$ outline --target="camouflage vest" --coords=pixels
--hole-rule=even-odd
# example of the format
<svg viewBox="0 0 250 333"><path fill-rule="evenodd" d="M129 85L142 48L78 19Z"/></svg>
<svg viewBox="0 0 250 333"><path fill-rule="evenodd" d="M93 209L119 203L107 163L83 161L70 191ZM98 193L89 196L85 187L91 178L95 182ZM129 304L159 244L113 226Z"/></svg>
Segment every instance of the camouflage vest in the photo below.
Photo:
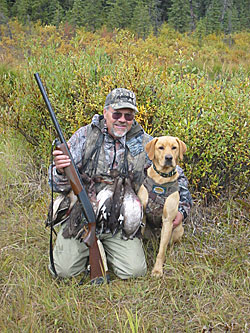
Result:
<svg viewBox="0 0 250 333"><path fill-rule="evenodd" d="M104 134L102 132L104 125L104 121L101 117L98 126L92 124L88 125L86 138L85 149L82 160L83 170L89 176L105 174L109 173L109 167L106 161L103 142L104 138ZM127 160L129 169L132 170L133 176L133 180L135 187L135 192L137 193L145 177L144 172L144 167L147 163L147 156L144 150L145 144L152 139L149 135L145 133L139 125L136 123L127 134L127 139L126 143L127 151ZM105 183L96 183L96 191L97 193L103 189L106 185ZM121 159L118 163L117 169L121 172L124 165L124 159Z"/></svg>
<svg viewBox="0 0 250 333"><path fill-rule="evenodd" d="M179 188L178 181L169 182L160 185L154 182L151 178L147 177L144 181L143 185L145 186L148 192L148 202L146 208L147 221L152 225L152 226L157 228L161 226L162 220L163 209L166 198L176 191L179 191Z"/></svg>

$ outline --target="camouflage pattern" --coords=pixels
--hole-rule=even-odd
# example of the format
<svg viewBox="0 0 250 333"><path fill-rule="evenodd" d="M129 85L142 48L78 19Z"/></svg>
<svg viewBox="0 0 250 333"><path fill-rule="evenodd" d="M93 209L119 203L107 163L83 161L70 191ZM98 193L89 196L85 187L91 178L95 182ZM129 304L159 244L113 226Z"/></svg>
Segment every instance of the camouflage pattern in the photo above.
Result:
<svg viewBox="0 0 250 333"><path fill-rule="evenodd" d="M131 91L124 88L117 88L108 94L108 95L105 102L105 107L111 106L115 110L123 108L128 108L132 109L137 112L138 110L136 106L136 98L135 94Z"/></svg>
<svg viewBox="0 0 250 333"><path fill-rule="evenodd" d="M123 137L116 140L108 134L106 124L103 116L95 115L92 120L91 124L81 128L73 134L69 141L71 154L77 166L80 170L92 151L97 140L101 133L103 136L103 142L100 148L100 154L98 160L97 173L107 173L111 169L117 169L121 170L124 161L125 145L128 147L128 164L130 169L134 172L136 186L135 191L137 192L145 177L146 171L151 164L151 162L144 151L144 146L153 138L145 133L139 124L135 120L130 131ZM188 182L181 168L177 165L177 170L179 174L178 183L179 184L180 200L179 210L183 215L186 218L190 210L192 203L191 195L188 189ZM52 170L53 178L53 185L54 191L61 193L68 192L71 188L67 179L66 176L58 174L54 165ZM86 172L89 174L94 166L91 162L87 165ZM103 188L103 184L98 184L96 188L97 193ZM49 182L52 186L51 172L51 168L50 166L49 175Z"/></svg>
<svg viewBox="0 0 250 333"><path fill-rule="evenodd" d="M182 168L177 165L177 167L176 168L179 174L178 180L179 188L180 199L179 206L178 210L183 214L185 220L189 214L192 204L193 204L191 195L188 188L188 181L182 169Z"/></svg>
<svg viewBox="0 0 250 333"><path fill-rule="evenodd" d="M151 164L143 148L152 138L152 137L145 133L139 124L135 120L131 129L126 136L116 140L108 134L107 128L103 116L95 115L92 120L92 123L86 126L81 128L73 134L69 141L71 153L77 167L81 170L84 163L89 157L101 132L104 138L99 157L96 174L107 173L112 169L122 169L124 159L125 145L127 146L129 151L128 156L128 165L135 175L138 184L137 189L138 190L143 181L144 177L143 170L146 170ZM65 175L59 175L53 166L53 187L55 192L67 192L70 190L70 186ZM95 167L93 159L91 159L90 163L84 171L91 176L91 170ZM49 171L49 182L51 186L51 168ZM97 190L97 194L103 187L101 184Z"/></svg>
<svg viewBox="0 0 250 333"><path fill-rule="evenodd" d="M146 177L143 184L146 188L148 192L148 202L146 208L147 221L149 220L151 224L158 228L161 226L162 220L163 208L167 197L171 195L173 193L179 191L178 181L169 182L164 184L160 184L156 183L152 178Z"/></svg>

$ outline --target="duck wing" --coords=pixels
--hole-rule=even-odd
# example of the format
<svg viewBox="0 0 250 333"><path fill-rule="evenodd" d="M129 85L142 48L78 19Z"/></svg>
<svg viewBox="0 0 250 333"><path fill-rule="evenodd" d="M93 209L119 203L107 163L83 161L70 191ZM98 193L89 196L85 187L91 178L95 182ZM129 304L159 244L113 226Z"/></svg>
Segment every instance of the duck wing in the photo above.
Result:
<svg viewBox="0 0 250 333"><path fill-rule="evenodd" d="M104 223L103 222L107 223L111 210L112 201L113 191L112 186L109 185L107 186L97 194L97 200L96 219L97 223L100 222Z"/></svg>
<svg viewBox="0 0 250 333"><path fill-rule="evenodd" d="M81 238L82 235L86 232L87 228L87 222L82 210L81 205L79 201L77 201L74 205L71 211L66 225L64 229L62 234L64 238L71 238L73 237L77 239Z"/></svg>
<svg viewBox="0 0 250 333"><path fill-rule="evenodd" d="M120 229L121 224L123 220L123 216L121 214L121 207L123 202L124 196L124 178L120 177L115 178L114 188L114 192L112 198L110 216L109 215L108 225L113 235L114 234Z"/></svg>
<svg viewBox="0 0 250 333"><path fill-rule="evenodd" d="M52 202L49 207L48 214L47 218L45 222L45 226L54 226L61 223L65 221L65 220L68 216L68 212L70 207L70 199L69 195L59 195L54 201L52 206ZM53 215L51 219L52 212L52 209L53 207Z"/></svg>

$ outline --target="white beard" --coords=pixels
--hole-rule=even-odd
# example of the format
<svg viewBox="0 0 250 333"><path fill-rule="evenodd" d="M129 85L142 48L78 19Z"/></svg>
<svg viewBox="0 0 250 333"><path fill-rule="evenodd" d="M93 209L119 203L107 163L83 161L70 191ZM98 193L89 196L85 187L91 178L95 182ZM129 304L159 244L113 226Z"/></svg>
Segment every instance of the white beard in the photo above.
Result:
<svg viewBox="0 0 250 333"><path fill-rule="evenodd" d="M122 133L120 131L118 132L114 129L112 129L112 133L115 138L120 138L126 135L128 131L127 128L123 130L125 131Z"/></svg>

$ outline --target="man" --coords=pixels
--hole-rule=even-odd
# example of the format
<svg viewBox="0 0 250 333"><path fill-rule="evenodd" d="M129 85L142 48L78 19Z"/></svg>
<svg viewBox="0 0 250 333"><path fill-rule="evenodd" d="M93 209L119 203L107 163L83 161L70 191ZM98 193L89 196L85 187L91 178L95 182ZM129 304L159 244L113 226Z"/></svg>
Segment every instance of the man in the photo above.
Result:
<svg viewBox="0 0 250 333"><path fill-rule="evenodd" d="M151 163L144 150L144 146L152 139L133 118L137 111L135 94L124 88L115 88L106 98L103 115L95 115L90 124L81 128L73 134L69 141L70 150L73 158L79 170L91 179L97 179L94 186L97 196L107 185L95 175L105 175L108 179L111 175L110 170L118 170L123 176L125 171L132 173L134 189L136 193L143 182L146 170ZM123 230L122 224L115 220L115 225L97 223L97 234L104 247L109 268L121 279L126 279L145 275L147 267L141 239L137 237L126 239L122 238ZM84 243L73 237L66 239L64 231L68 226L65 222L58 233L53 253L55 268L59 277L69 277L77 275L85 270L88 258L88 248ZM54 189L58 192L70 190L70 185L64 173L64 168L70 165L70 159L59 150L53 151L54 163L52 171ZM182 169L178 167L180 192L180 204L178 214L173 222L175 228L187 215L193 201L187 187L187 180L183 173ZM50 176L50 185L52 180Z"/></svg>

